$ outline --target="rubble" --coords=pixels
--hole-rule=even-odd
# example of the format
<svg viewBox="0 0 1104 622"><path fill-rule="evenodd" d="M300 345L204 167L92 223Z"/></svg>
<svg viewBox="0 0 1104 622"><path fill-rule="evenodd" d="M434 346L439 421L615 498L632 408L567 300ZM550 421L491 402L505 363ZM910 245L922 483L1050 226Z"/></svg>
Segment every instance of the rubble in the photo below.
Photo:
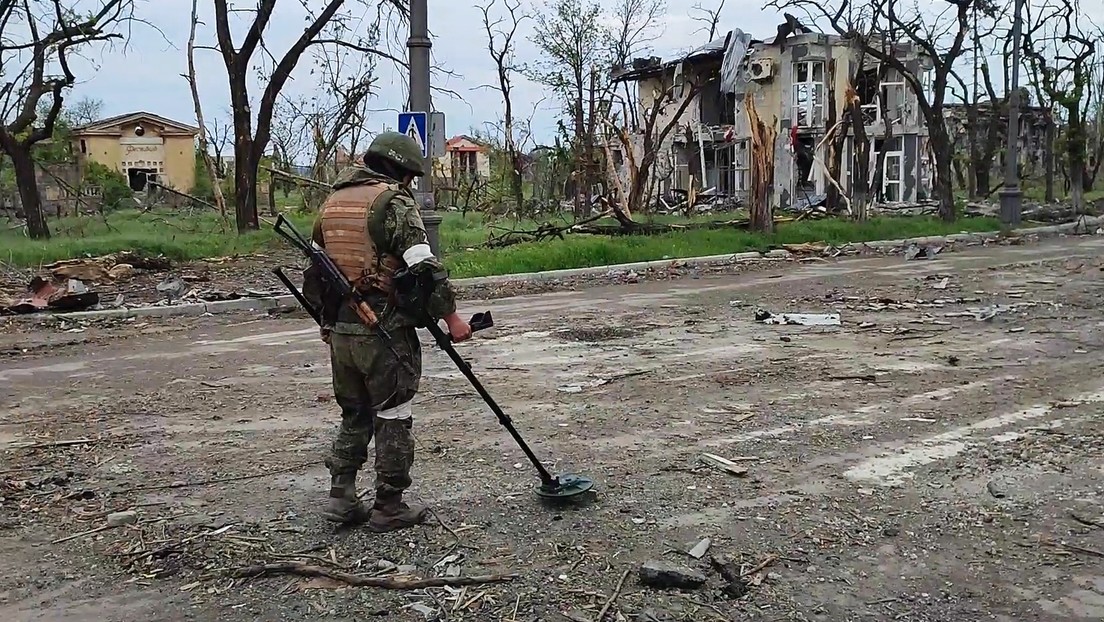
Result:
<svg viewBox="0 0 1104 622"><path fill-rule="evenodd" d="M661 589L685 589L692 590L700 587L707 581L707 577L702 573L679 564L657 560L646 561L640 568L639 575L641 583L646 586Z"/></svg>
<svg viewBox="0 0 1104 622"><path fill-rule="evenodd" d="M764 324L779 325L824 326L841 326L841 316L837 313L790 313L776 314L760 309L755 312L755 320Z"/></svg>

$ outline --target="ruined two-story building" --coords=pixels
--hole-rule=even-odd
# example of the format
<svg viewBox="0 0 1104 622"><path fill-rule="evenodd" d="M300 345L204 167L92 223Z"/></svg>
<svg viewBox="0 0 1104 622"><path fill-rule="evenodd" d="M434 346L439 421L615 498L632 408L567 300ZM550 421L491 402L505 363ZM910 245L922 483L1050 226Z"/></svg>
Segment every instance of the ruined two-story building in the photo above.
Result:
<svg viewBox="0 0 1104 622"><path fill-rule="evenodd" d="M637 59L632 67L615 69L613 80L636 85L639 113L629 129L635 140L634 151L642 149L645 120L658 96L672 99L660 108L653 135L671 121L679 106L680 94L700 89L661 146L655 173L661 192L688 189L693 175L697 187L746 201L755 157L774 171L769 196L773 207L782 209L811 202L837 183L845 195L854 187L854 136L849 124L838 125L848 104L849 91L859 98L867 138L873 142L867 183L873 185L874 199L889 202L922 200L929 194L931 172L927 154L927 131L914 93L901 76L864 54L850 41L837 36L808 32L798 25L795 33L759 41L736 29L676 60ZM844 132L839 179L829 178L827 133L832 129ZM895 54L916 75L927 76L929 64L918 49L897 44ZM769 153L756 153L749 105L769 132ZM613 153L625 176L624 154Z"/></svg>

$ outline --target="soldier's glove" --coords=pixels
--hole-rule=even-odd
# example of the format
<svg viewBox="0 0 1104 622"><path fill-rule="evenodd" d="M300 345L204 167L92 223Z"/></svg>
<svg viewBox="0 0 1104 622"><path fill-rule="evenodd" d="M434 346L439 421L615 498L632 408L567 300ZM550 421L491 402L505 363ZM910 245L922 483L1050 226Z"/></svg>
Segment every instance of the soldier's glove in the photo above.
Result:
<svg viewBox="0 0 1104 622"><path fill-rule="evenodd" d="M331 339L331 334L332 330L330 326L322 325L320 328L320 337L323 342L330 345Z"/></svg>

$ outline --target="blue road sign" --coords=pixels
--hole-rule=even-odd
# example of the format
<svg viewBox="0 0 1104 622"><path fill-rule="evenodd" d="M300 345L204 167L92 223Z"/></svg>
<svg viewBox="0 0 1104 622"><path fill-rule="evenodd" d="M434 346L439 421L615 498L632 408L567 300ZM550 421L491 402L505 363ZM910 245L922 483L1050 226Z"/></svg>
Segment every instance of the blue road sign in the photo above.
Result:
<svg viewBox="0 0 1104 622"><path fill-rule="evenodd" d="M429 150L427 112L400 112L398 118L398 127L399 131L409 136L419 144L422 152L423 158L428 157L428 150Z"/></svg>

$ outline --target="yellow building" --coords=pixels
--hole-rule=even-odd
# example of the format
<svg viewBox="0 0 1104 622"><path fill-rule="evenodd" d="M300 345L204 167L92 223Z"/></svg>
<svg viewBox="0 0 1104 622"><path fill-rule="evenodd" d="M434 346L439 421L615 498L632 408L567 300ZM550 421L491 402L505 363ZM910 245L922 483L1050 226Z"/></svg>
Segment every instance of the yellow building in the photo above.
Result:
<svg viewBox="0 0 1104 622"><path fill-rule="evenodd" d="M195 139L199 129L147 112L135 112L104 119L72 130L73 150L82 161L90 160L117 170L126 176L132 189L139 191L144 190L148 179L180 191L189 192L195 184Z"/></svg>

